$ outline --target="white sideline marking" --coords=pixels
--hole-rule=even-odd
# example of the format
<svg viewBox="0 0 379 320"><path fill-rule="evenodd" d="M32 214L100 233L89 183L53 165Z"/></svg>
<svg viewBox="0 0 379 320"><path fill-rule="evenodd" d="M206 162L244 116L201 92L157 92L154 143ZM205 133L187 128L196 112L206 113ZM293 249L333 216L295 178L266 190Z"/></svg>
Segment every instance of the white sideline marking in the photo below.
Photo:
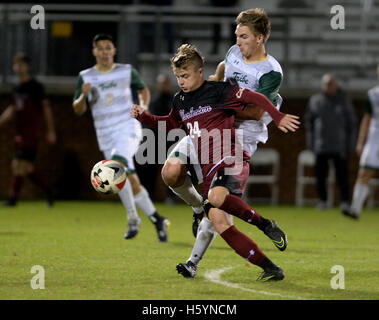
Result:
<svg viewBox="0 0 379 320"><path fill-rule="evenodd" d="M292 299L305 300L305 298L277 293L259 290L256 290L248 288L243 287L237 284L226 281L221 279L221 274L227 271L236 267L238 266L233 266L235 267L229 267L207 271L204 275L205 278L210 281L219 284L232 288L240 289L245 291L271 296L278 296L283 298Z"/></svg>

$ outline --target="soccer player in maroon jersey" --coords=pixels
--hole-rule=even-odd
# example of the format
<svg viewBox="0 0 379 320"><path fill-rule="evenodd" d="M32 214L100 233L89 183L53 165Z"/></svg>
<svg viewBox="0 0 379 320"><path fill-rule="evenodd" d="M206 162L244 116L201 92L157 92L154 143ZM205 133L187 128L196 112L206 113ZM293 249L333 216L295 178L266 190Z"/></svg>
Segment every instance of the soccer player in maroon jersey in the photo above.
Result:
<svg viewBox="0 0 379 320"><path fill-rule="evenodd" d="M166 130L177 128L183 128L192 139L197 149L204 180L202 190L203 197L206 201L206 211L216 230L228 244L232 248L242 257L264 270L259 280L281 280L285 277L283 270L272 262L259 248L255 242L235 228L227 217L226 213L236 216L262 230L271 222L263 217L250 207L241 199L249 172L248 154L242 151L238 160L238 143L235 136L234 119L236 111L244 110L246 118L253 117L257 109L248 105L258 106L270 114L278 128L285 132L294 131L298 128L298 117L281 113L273 105L265 96L239 87L228 82L207 82L203 76L203 60L195 47L188 45L182 45L171 61L172 67L181 90L174 97L170 114L166 116L154 116L149 114L140 106L134 105L130 114L146 125L158 128L158 121L166 121ZM280 250L284 250L286 246L286 234L276 226L267 236L271 238ZM237 173L231 174L231 168L235 168L239 160L241 165ZM209 140L209 133L218 131L221 135ZM210 157L205 162L202 156L204 151Z"/></svg>
<svg viewBox="0 0 379 320"><path fill-rule="evenodd" d="M15 118L16 131L15 138L15 154L11 164L12 168L12 177L9 198L4 204L4 206L15 206L19 197L25 178L27 178L45 193L49 206L52 206L53 202L52 193L46 182L34 169L34 162L36 158L38 145L43 132L43 121L45 120L47 142L53 145L56 141L56 136L51 108L42 85L30 76L29 69L30 60L25 54L21 52L15 55L14 60L13 69L19 79L19 83L14 90L12 96L12 102L4 111L0 117L0 127L10 119Z"/></svg>

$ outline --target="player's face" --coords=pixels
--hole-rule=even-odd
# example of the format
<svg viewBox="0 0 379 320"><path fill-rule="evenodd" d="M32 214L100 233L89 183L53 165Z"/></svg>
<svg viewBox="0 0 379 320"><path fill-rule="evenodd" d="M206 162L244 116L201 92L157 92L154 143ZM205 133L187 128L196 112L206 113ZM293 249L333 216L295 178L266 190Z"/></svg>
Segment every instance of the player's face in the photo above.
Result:
<svg viewBox="0 0 379 320"><path fill-rule="evenodd" d="M95 48L93 50L93 55L95 56L97 64L104 65L102 66L107 66L112 65L114 61L114 57L116 53L116 49L111 41L107 40L99 40L101 41L97 41Z"/></svg>
<svg viewBox="0 0 379 320"><path fill-rule="evenodd" d="M185 68L179 68L181 69L176 68L175 67L173 71L176 77L179 87L185 92L190 92L195 90L201 86L204 81L202 68L196 68L192 65L189 65Z"/></svg>
<svg viewBox="0 0 379 320"><path fill-rule="evenodd" d="M27 74L28 74L29 70L29 65L21 60L14 62L13 68L14 72L19 76L23 76Z"/></svg>
<svg viewBox="0 0 379 320"><path fill-rule="evenodd" d="M236 35L236 43L239 47L240 51L244 58L248 59L255 54L257 50L263 43L263 36L261 35L255 36L253 32L251 31L249 27L242 25L237 25L235 33Z"/></svg>

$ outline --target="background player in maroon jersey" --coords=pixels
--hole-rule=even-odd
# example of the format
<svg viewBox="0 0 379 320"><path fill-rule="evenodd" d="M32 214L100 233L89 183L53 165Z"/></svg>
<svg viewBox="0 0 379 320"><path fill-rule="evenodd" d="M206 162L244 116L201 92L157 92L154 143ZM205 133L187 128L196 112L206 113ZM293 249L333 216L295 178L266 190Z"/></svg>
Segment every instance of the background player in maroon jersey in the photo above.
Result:
<svg viewBox="0 0 379 320"><path fill-rule="evenodd" d="M25 177L26 177L37 186L42 189L47 198L49 207L53 204L53 200L51 191L47 184L34 170L34 162L36 158L38 145L43 131L43 120L45 120L46 134L46 138L49 144L54 144L56 141L56 137L52 113L50 105L45 93L43 85L31 77L29 71L29 58L23 53L17 53L14 58L13 69L19 79L19 83L13 91L12 98L12 102L4 111L0 117L0 127L6 122L14 118L16 127L15 142L15 154L11 164L12 168L12 175L10 192L8 201L4 203L4 206L15 206L22 188Z"/></svg>
<svg viewBox="0 0 379 320"><path fill-rule="evenodd" d="M226 213L232 214L251 224L255 225L269 237L280 250L285 250L287 243L286 235L279 227L263 217L250 207L240 198L243 194L248 174L248 156L243 156L242 166L238 173L232 175L226 171L234 166L237 161L231 164L226 161L227 158L236 158L236 146L234 126L234 117L237 110L246 110L246 118L252 109L246 106L251 105L257 105L267 111L281 130L285 132L294 131L298 128L297 117L280 113L265 96L239 87L226 82L209 82L204 80L203 73L203 60L195 47L188 45L182 45L171 61L174 73L177 78L181 91L174 96L172 109L169 115L159 117L148 114L144 109L136 105L132 107L131 115L146 124L157 128L159 120L166 121L166 129L179 128L184 128L198 146L198 156L204 178L202 194L204 198L208 198L207 205L208 216L221 236L239 255L263 269L261 280L281 280L285 277L283 270L268 259L255 242L239 231L228 219ZM202 161L201 155L204 148L208 149L208 153L211 157L215 151L221 151L221 161L211 158L209 163ZM217 129L221 131L221 139L204 139L203 133L209 132ZM231 140L223 139L223 130L231 130ZM231 148L229 153L223 150L226 143L230 144Z"/></svg>

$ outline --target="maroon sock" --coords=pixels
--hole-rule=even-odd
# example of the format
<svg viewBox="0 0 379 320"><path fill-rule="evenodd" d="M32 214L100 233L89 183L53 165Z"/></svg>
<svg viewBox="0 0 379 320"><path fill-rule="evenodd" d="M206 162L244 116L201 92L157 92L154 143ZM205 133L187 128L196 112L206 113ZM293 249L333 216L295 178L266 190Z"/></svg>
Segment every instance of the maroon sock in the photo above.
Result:
<svg viewBox="0 0 379 320"><path fill-rule="evenodd" d="M266 256L259 248L256 243L252 241L252 240L235 228L235 226L232 226L220 234L222 238L226 241L229 246L235 250L235 252L245 259L254 264L260 266L262 262Z"/></svg>
<svg viewBox="0 0 379 320"><path fill-rule="evenodd" d="M17 176L13 176L11 180L10 193L10 197L9 195L10 200L12 200L17 201L23 185L24 179L24 177L23 176L15 175Z"/></svg>
<svg viewBox="0 0 379 320"><path fill-rule="evenodd" d="M253 209L240 198L234 195L227 195L223 203L219 208L219 209L224 211L245 221L251 224L258 226L260 223L262 218L260 214Z"/></svg>
<svg viewBox="0 0 379 320"><path fill-rule="evenodd" d="M34 172L33 172L29 174L28 173L28 177L30 181L38 187L44 192L46 192L48 188L47 189L47 184L39 175Z"/></svg>

